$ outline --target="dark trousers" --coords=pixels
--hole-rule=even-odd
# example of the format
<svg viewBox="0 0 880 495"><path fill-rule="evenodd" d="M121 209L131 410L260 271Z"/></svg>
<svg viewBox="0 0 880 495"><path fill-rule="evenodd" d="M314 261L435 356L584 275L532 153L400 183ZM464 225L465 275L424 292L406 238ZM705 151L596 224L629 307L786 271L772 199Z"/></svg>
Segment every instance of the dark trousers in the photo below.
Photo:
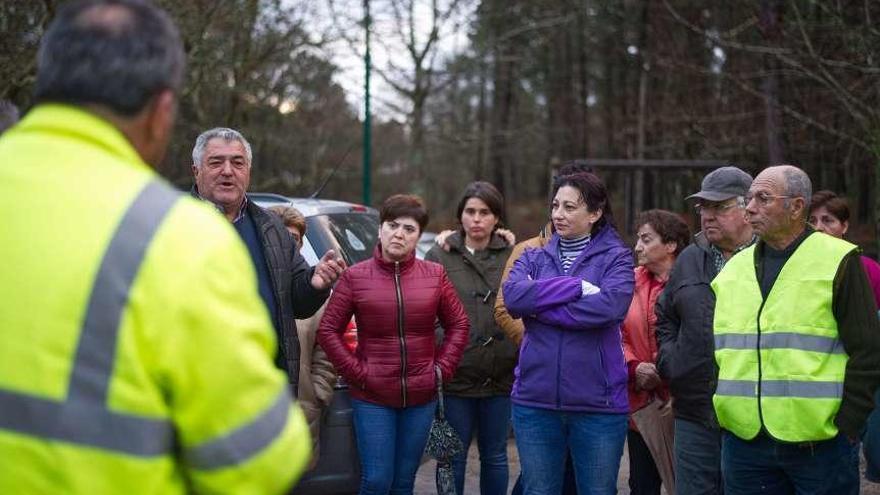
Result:
<svg viewBox="0 0 880 495"><path fill-rule="evenodd" d="M776 441L763 432L751 441L743 440L725 430L722 443L722 468L724 480L724 490L727 495L750 495L754 494L791 495L809 494L814 495L845 495L858 494L860 486L858 444L851 444L842 433L830 440L797 444Z"/></svg>
<svg viewBox="0 0 880 495"><path fill-rule="evenodd" d="M697 422L675 418L674 447L676 482L677 495L717 495L722 493L721 452L721 432L719 428L711 428Z"/></svg>
<svg viewBox="0 0 880 495"><path fill-rule="evenodd" d="M642 436L638 431L632 430L628 430L627 434L628 450L630 464L629 477L629 485L632 495L660 495L662 481L654 460Z"/></svg>
<svg viewBox="0 0 880 495"><path fill-rule="evenodd" d="M867 480L877 483L880 482L880 390L875 395L875 407L868 418L864 435L863 440L864 455L866 459L866 467L865 476Z"/></svg>

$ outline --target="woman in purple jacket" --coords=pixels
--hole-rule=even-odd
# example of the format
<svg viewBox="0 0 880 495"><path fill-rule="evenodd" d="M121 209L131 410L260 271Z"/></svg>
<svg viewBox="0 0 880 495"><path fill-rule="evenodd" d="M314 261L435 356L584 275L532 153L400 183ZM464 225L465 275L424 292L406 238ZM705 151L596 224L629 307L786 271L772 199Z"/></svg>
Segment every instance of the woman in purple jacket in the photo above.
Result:
<svg viewBox="0 0 880 495"><path fill-rule="evenodd" d="M620 325L630 305L634 288L632 253L620 239L611 222L611 209L605 185L592 173L580 173L559 178L554 185L551 218L555 232L545 248L527 250L516 262L503 288L506 306L510 314L523 319L525 329L512 394L512 416L526 494L558 494L561 489L566 452L571 451L579 494L616 494L618 469L626 434L628 409L627 372L621 344Z"/></svg>

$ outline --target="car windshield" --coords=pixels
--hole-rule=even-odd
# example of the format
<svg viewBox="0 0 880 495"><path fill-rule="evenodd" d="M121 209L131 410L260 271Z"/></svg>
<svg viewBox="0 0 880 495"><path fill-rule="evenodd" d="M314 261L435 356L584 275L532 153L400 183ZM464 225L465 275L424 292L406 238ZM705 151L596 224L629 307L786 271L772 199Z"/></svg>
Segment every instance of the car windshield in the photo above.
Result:
<svg viewBox="0 0 880 495"><path fill-rule="evenodd" d="M375 216L361 213L340 213L311 216L306 219L307 227L307 235L318 258L329 249L334 249L337 253L341 253L347 264L351 265L369 258L378 242L378 233L379 225L378 220Z"/></svg>

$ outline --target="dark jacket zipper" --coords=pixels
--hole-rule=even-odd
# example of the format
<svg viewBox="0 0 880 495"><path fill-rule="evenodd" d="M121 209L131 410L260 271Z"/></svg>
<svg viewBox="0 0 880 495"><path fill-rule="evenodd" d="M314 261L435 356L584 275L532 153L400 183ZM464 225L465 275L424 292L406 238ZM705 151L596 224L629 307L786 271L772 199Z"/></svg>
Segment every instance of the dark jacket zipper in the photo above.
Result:
<svg viewBox="0 0 880 495"><path fill-rule="evenodd" d="M394 278L398 310L398 334L401 353L401 373L400 377L402 401L402 407L407 407L407 385L406 381L407 365L407 351L405 342L404 327L404 309L400 284L400 262L395 262Z"/></svg>
<svg viewBox="0 0 880 495"><path fill-rule="evenodd" d="M757 401L760 425L761 425L761 429L765 429L763 418L761 403L762 379L761 343L761 330L760 319L764 305L766 300L762 299L762 302L759 308L756 322L757 334L757 355L758 373L757 396Z"/></svg>
<svg viewBox="0 0 880 495"><path fill-rule="evenodd" d="M603 394L605 406L610 406L610 385L608 379L608 374L605 365L605 361L604 354L601 341L597 339L597 347L600 369L602 374L604 385L604 390Z"/></svg>
<svg viewBox="0 0 880 495"><path fill-rule="evenodd" d="M757 386L757 400L760 428L759 430L766 430L764 422L761 402L762 382L761 338L761 327L760 320L766 300L762 292L762 300L756 318L757 344L756 350L757 354L758 375ZM761 292L761 281L763 277L763 265L760 260L758 250L756 247L755 252L755 263L756 280Z"/></svg>

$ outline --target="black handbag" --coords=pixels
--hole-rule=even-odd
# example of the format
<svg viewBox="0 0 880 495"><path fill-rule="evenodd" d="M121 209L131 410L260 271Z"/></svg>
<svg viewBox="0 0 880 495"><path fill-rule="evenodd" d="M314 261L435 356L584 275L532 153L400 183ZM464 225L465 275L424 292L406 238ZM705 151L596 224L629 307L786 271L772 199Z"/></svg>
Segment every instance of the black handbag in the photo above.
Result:
<svg viewBox="0 0 880 495"><path fill-rule="evenodd" d="M456 432L445 418L444 401L442 387L442 375L439 367L435 367L438 396L438 404L431 426L425 452L429 456L437 460L437 471L436 482L438 495L456 495L454 479L451 462L453 457L464 451L464 445Z"/></svg>

